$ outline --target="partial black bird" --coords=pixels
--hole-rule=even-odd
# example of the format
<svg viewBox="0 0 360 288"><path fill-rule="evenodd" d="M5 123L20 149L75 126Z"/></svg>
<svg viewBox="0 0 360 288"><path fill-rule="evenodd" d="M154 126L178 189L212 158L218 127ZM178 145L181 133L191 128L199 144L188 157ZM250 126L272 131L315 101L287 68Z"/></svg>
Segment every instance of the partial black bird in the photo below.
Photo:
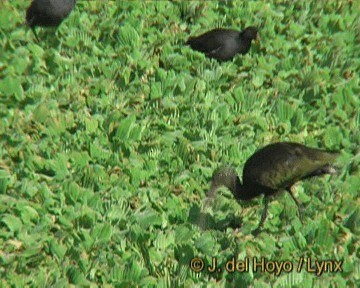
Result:
<svg viewBox="0 0 360 288"><path fill-rule="evenodd" d="M280 142L267 145L253 154L246 162L243 171L243 183L241 183L235 169L229 166L223 166L216 170L213 175L211 187L208 193L208 197L213 197L216 191L222 186L227 187L232 193L237 200L249 200L264 193L264 202L265 206L261 218L259 225L255 232L259 232L265 222L267 215L269 197L281 190L287 190L298 207L299 218L302 219L300 204L292 193L291 187L296 182L307 178L324 174L336 174L336 167L332 165L335 161L339 154L309 147L297 143L287 142Z"/></svg>
<svg viewBox="0 0 360 288"><path fill-rule="evenodd" d="M59 26L64 19L69 15L74 8L76 0L33 0L27 10L26 15L26 19L27 23L30 27L34 33L37 39L39 40L36 33L35 28L36 26L47 27L55 27Z"/></svg>
<svg viewBox="0 0 360 288"><path fill-rule="evenodd" d="M196 50L205 53L207 57L216 59L220 61L225 61L230 60L238 53L242 54L246 54L250 49L252 40L256 39L258 40L260 39L259 34L257 28L253 27L248 27L240 32L235 30L218 28L207 32L197 37L190 37L186 44L190 46L193 50Z"/></svg>

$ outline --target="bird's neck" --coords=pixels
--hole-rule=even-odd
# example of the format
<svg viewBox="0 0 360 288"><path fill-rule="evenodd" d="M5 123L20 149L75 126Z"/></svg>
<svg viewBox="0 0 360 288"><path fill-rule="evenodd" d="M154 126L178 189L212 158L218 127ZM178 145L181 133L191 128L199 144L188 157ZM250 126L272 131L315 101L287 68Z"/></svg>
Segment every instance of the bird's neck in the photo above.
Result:
<svg viewBox="0 0 360 288"><path fill-rule="evenodd" d="M238 176L236 179L234 187L232 190L232 192L234 196L237 200L248 200L252 198L253 198L251 191L248 187L242 184Z"/></svg>

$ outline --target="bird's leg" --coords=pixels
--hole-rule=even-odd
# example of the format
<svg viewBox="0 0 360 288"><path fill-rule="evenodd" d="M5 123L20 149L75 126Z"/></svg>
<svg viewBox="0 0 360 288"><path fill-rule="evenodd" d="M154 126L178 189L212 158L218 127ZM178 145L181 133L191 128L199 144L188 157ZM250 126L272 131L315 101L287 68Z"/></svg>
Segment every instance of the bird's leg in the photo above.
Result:
<svg viewBox="0 0 360 288"><path fill-rule="evenodd" d="M31 29L33 32L38 43L39 42L41 41L39 39L37 33L35 29L35 27L32 27Z"/></svg>
<svg viewBox="0 0 360 288"><path fill-rule="evenodd" d="M260 231L263 226L265 221L267 217L268 205L269 200L269 196L267 196L265 195L263 199L264 205L264 209L258 226L253 232L254 236L256 236Z"/></svg>
<svg viewBox="0 0 360 288"><path fill-rule="evenodd" d="M268 206L269 198L269 197L265 195L263 199L264 204L264 208L259 224L258 229L262 228L265 221L267 217Z"/></svg>
<svg viewBox="0 0 360 288"><path fill-rule="evenodd" d="M290 187L288 188L287 189L287 190L292 198L296 204L298 209L298 214L300 222L302 223L302 210L301 203L294 197L291 187Z"/></svg>

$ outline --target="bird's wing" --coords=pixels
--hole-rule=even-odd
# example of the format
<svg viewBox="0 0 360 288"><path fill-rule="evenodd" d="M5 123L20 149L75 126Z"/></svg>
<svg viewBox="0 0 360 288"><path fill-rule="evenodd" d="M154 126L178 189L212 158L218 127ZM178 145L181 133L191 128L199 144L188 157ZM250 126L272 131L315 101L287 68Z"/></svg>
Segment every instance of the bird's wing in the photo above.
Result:
<svg viewBox="0 0 360 288"><path fill-rule="evenodd" d="M256 155L249 162L244 169L244 182L247 176L248 181L276 190L289 187L295 182L307 177L333 161L336 155L319 150L291 144L287 145L285 142L281 150L273 151L264 151Z"/></svg>
<svg viewBox="0 0 360 288"><path fill-rule="evenodd" d="M210 31L201 35L197 37L191 37L187 42L191 47L192 48L199 51L207 54L210 56L214 54L224 46L224 36L230 33L237 33L236 31L232 31L221 29L216 29L211 31Z"/></svg>
<svg viewBox="0 0 360 288"><path fill-rule="evenodd" d="M215 37L210 35L209 37L204 37L190 38L187 43L191 46L192 49L208 54L213 54L217 52L218 50L222 48L223 44L219 39ZM206 36L208 35L204 35L202 36Z"/></svg>

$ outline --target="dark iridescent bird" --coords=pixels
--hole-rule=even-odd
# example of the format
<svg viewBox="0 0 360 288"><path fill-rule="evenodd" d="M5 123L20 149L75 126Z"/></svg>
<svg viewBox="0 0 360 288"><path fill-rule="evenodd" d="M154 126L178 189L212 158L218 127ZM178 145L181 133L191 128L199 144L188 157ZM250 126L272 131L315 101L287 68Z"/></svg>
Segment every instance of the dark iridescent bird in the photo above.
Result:
<svg viewBox="0 0 360 288"><path fill-rule="evenodd" d="M69 15L74 8L76 0L33 0L27 10L26 15L26 19L27 23L30 27L34 33L37 39L38 39L35 29L36 26L47 27L55 27L59 26L64 19Z"/></svg>
<svg viewBox="0 0 360 288"><path fill-rule="evenodd" d="M250 49L252 40L256 39L259 40L259 34L257 28L253 27L248 27L240 32L235 30L218 28L205 33L197 37L190 37L186 44L190 46L193 50L196 50L205 53L207 57L216 59L220 61L225 61L230 60L238 53L242 54L246 54Z"/></svg>
<svg viewBox="0 0 360 288"><path fill-rule="evenodd" d="M208 197L213 197L216 191L222 186L227 187L232 193L237 200L249 200L258 196L264 194L264 202L265 206L261 218L259 225L255 232L259 232L266 219L268 206L269 197L281 190L287 190L295 202L298 208L299 217L301 220L301 213L300 204L293 195L291 189L292 185L296 182L311 177L326 174L336 174L336 167L332 165L339 154L309 147L297 143L287 142L280 142L267 145L253 154L246 162L243 171L243 182L242 184L234 168L227 166L221 167L214 172L211 187L208 193Z"/></svg>

